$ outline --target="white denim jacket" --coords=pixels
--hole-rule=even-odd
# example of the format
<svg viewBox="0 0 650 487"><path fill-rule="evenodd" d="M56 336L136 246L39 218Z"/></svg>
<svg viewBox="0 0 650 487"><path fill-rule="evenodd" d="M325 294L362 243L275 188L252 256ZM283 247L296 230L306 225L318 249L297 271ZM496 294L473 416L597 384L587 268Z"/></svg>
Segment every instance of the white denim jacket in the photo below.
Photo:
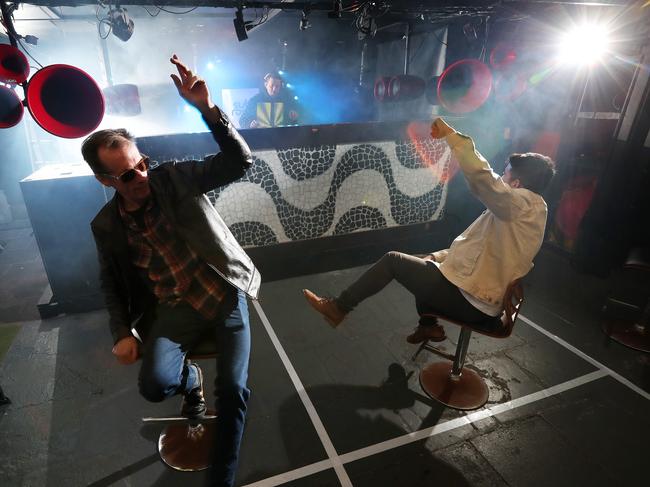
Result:
<svg viewBox="0 0 650 487"><path fill-rule="evenodd" d="M500 306L506 290L511 282L526 275L533 266L532 261L542 245L547 215L547 204L541 196L525 188L513 188L507 184L494 172L485 158L476 151L473 140L468 136L458 133L451 133L446 139L468 182L470 190L487 208L463 233L454 240L449 249L438 251L432 254L442 273L450 282L475 298L490 306Z"/></svg>

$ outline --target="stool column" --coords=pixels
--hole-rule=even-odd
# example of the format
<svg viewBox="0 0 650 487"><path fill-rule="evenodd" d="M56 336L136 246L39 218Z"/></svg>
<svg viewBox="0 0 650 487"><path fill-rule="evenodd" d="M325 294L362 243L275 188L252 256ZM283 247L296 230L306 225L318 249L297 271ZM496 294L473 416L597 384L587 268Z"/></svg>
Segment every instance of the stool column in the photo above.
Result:
<svg viewBox="0 0 650 487"><path fill-rule="evenodd" d="M459 342L457 346L457 350L455 355L451 372L452 379L459 379L462 373L462 371L465 361L469 345L469 343L472 332L471 330L462 326L459 338Z"/></svg>

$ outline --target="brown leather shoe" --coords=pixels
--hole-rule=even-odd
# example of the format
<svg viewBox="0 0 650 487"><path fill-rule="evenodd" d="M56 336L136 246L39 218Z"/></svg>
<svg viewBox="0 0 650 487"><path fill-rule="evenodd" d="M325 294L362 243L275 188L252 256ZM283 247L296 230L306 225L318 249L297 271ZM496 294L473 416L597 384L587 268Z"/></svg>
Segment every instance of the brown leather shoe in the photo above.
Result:
<svg viewBox="0 0 650 487"><path fill-rule="evenodd" d="M347 313L346 313L340 309L334 299L328 298L321 298L314 293L307 289L303 289L303 294L311 306L317 311L322 314L330 325L335 328L343 321Z"/></svg>
<svg viewBox="0 0 650 487"><path fill-rule="evenodd" d="M415 344L421 343L427 340L438 342L444 341L447 338L444 329L441 325L425 326L420 325L416 327L415 331L410 335L408 335L406 339L408 343Z"/></svg>

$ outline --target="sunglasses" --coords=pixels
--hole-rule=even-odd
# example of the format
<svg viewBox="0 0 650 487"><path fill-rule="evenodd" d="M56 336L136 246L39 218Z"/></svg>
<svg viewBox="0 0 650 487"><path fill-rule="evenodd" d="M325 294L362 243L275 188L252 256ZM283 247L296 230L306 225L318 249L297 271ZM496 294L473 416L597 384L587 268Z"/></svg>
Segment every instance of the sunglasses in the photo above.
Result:
<svg viewBox="0 0 650 487"><path fill-rule="evenodd" d="M123 172L117 176L109 174L101 174L102 176L121 181L123 183L127 183L133 180L136 175L136 170L141 173L147 171L150 164L150 160L148 156L142 154L142 159L133 167Z"/></svg>

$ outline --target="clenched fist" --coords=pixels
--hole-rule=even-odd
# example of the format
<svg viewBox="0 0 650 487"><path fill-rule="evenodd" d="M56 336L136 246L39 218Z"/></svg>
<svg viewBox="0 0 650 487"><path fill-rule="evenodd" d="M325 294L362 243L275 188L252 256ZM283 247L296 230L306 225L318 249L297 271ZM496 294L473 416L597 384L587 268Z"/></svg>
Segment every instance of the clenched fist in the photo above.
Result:
<svg viewBox="0 0 650 487"><path fill-rule="evenodd" d="M114 345L112 352L116 357L119 363L126 365L136 362L138 357L138 342L134 336L122 338Z"/></svg>
<svg viewBox="0 0 650 487"><path fill-rule="evenodd" d="M441 118L436 118L431 126L431 134L432 138L437 139L443 138L450 134L456 131L451 127Z"/></svg>

